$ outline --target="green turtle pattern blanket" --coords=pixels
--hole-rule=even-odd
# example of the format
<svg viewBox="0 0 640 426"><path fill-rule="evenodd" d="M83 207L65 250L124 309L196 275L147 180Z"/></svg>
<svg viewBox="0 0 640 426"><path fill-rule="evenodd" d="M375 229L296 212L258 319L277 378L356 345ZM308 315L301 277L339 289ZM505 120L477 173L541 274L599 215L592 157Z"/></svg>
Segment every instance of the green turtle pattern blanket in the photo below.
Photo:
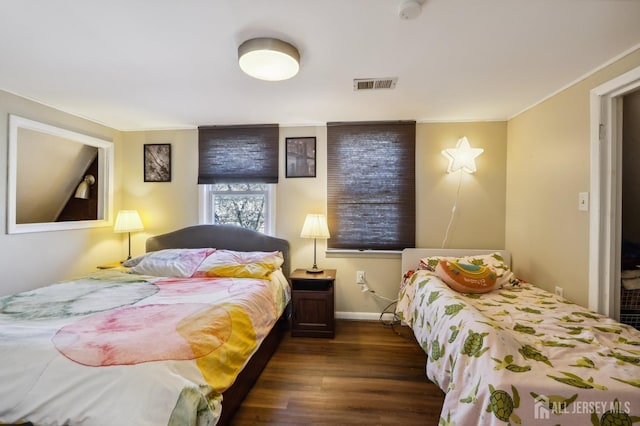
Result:
<svg viewBox="0 0 640 426"><path fill-rule="evenodd" d="M640 421L640 331L588 310L531 284L523 282L480 295L458 293L447 286L432 271L421 270L406 272L401 286L396 314L413 329L415 336L427 355L426 375L446 393L440 421L440 426L529 424L552 425L627 425Z"/></svg>

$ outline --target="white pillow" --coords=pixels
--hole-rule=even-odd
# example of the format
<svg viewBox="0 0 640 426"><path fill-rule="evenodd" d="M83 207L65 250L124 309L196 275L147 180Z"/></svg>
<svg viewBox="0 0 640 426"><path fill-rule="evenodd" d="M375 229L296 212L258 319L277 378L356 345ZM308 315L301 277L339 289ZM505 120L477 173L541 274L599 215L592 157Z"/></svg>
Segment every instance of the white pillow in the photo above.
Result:
<svg viewBox="0 0 640 426"><path fill-rule="evenodd" d="M130 272L138 274L165 277L191 277L206 257L215 251L215 249L209 248L199 248L197 249L167 249L148 253L126 262L122 265L127 266L133 265Z"/></svg>

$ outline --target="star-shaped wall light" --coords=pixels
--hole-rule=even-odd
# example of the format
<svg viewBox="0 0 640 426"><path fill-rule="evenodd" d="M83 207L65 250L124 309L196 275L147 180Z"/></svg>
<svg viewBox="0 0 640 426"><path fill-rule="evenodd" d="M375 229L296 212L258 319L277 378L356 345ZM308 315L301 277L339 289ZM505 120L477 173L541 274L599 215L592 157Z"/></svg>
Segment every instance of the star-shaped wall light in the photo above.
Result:
<svg viewBox="0 0 640 426"><path fill-rule="evenodd" d="M455 148L442 150L442 153L449 161L447 172L451 173L461 169L468 173L472 173L476 172L475 158L482 154L484 150L479 148L471 148L471 147L466 137L459 139Z"/></svg>

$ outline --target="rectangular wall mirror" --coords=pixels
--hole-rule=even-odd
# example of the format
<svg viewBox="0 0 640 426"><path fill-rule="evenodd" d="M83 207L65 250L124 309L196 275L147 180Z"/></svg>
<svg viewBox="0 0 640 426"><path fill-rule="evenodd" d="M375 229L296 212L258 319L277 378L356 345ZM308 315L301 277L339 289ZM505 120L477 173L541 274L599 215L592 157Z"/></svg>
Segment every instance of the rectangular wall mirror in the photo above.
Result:
<svg viewBox="0 0 640 426"><path fill-rule="evenodd" d="M9 134L7 206L7 233L39 232L108 226L112 223L113 183L113 143L108 141L10 114L9 119Z"/></svg>

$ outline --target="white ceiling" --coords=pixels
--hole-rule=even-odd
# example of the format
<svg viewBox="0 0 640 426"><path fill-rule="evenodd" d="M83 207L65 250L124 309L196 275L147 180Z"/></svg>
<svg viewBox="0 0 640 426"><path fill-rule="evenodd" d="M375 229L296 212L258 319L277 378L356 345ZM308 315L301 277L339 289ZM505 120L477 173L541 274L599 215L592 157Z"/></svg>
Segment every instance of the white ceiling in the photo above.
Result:
<svg viewBox="0 0 640 426"><path fill-rule="evenodd" d="M507 119L583 77L614 58L640 46L640 0L426 0L421 15L413 20L401 20L398 15L399 0L0 0L0 88L121 130L192 128L199 125L253 123L316 124L332 121L412 119L419 121L486 120ZM237 47L248 38L277 37L296 45L301 53L301 72L290 81L264 82L243 75L237 64ZM353 91L353 78L398 77L396 89L364 92Z"/></svg>

